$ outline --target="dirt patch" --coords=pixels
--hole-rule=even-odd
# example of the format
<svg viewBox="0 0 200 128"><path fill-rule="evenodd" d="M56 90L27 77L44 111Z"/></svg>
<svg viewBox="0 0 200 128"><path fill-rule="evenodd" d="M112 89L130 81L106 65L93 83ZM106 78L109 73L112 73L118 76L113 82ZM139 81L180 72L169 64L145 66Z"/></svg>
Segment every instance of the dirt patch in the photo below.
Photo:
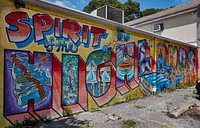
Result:
<svg viewBox="0 0 200 128"><path fill-rule="evenodd" d="M190 117L196 120L200 121L200 109L196 107L194 107L190 109L181 115L179 118L185 118L189 116Z"/></svg>

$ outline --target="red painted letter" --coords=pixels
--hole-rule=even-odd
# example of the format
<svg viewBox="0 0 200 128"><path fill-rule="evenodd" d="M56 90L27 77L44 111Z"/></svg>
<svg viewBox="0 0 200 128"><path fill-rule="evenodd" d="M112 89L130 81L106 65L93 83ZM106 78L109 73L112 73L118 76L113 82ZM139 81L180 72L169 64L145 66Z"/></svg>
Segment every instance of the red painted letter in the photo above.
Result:
<svg viewBox="0 0 200 128"><path fill-rule="evenodd" d="M8 37L9 41L16 43L25 41L29 36L31 32L31 27L27 24L20 21L23 20L28 20L29 18L28 19L28 14L24 12L15 12L8 14L5 18L6 22L10 25L15 27L16 29L17 30L13 30L7 27L6 30Z"/></svg>
<svg viewBox="0 0 200 128"><path fill-rule="evenodd" d="M54 32L55 36L56 37L60 37L60 19L59 18L55 18L55 34Z"/></svg>
<svg viewBox="0 0 200 128"><path fill-rule="evenodd" d="M50 30L52 27L52 23L53 23L52 19L49 15L45 14L37 14L33 16L34 27L35 33L35 41L38 41L44 39L43 32L46 31Z"/></svg>
<svg viewBox="0 0 200 128"><path fill-rule="evenodd" d="M82 42L85 44L87 44L88 38L88 31L89 27L85 25L83 25L83 31Z"/></svg>
<svg viewBox="0 0 200 128"><path fill-rule="evenodd" d="M91 30L92 33L94 33L93 46L93 47L99 45L99 43L100 41L99 42L100 37L98 36L103 35L107 32L105 31L107 30L95 27L92 27Z"/></svg>
<svg viewBox="0 0 200 128"><path fill-rule="evenodd" d="M75 21L69 19L67 20L63 20L63 36L64 38L68 38L68 36L70 36L73 42L76 43L78 42L79 38L79 36L77 35L80 31L80 25Z"/></svg>

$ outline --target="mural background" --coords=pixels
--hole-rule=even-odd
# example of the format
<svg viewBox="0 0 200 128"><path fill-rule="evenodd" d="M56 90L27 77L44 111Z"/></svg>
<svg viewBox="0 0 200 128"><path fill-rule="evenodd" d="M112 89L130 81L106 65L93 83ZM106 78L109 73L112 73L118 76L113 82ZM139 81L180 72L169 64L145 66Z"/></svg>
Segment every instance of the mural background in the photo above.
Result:
<svg viewBox="0 0 200 128"><path fill-rule="evenodd" d="M117 32L117 27L115 27L62 13L33 6L34 5L26 5L27 8L22 8L16 9L11 1L5 1L1 7L0 18L1 25L0 34L0 52L1 56L0 61L0 124L4 126L24 119L30 117L36 120L40 120L47 116L53 118L63 116L63 112L66 107L70 108L74 112L80 112L115 104L119 102L127 101L144 96L162 92L164 90L174 88L179 88L187 86L194 85L197 78L197 49L172 42L168 42L151 36L126 30L123 32ZM17 31L22 29L20 28L27 27L26 33ZM16 20L20 17L23 20Z"/></svg>

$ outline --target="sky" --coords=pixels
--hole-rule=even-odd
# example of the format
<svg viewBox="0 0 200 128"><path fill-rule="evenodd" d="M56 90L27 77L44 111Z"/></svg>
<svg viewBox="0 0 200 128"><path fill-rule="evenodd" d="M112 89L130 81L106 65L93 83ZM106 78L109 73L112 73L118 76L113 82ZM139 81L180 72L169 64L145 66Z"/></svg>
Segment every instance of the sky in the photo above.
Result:
<svg viewBox="0 0 200 128"><path fill-rule="evenodd" d="M177 6L190 2L195 1L193 0L134 0L132 1L136 1L140 3L140 9L143 10L147 9L148 8L161 8L165 9L170 7L173 6ZM47 0L49 1L59 5L65 6L67 7L76 9L81 11L86 6L87 6L90 1L91 0ZM126 2L128 0L117 0L120 1L122 3Z"/></svg>

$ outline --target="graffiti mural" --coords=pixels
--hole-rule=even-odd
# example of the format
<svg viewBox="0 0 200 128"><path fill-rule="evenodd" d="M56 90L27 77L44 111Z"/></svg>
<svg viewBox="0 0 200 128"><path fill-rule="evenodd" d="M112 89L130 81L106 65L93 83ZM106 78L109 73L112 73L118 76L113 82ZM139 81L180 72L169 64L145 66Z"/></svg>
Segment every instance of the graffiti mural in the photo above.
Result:
<svg viewBox="0 0 200 128"><path fill-rule="evenodd" d="M5 125L18 121L22 121L26 118L31 118L37 120L41 120L45 117L53 118L62 117L66 108L70 109L75 113L95 109L99 107L107 106L141 97L141 96L155 94L173 88L179 88L195 84L197 77L197 48L188 46L174 42L168 42L152 35L148 35L130 30L119 31L117 26L113 26L109 27L102 23L91 22L91 19L82 19L72 16L62 16L64 13L49 14L45 14L44 11L38 11L24 8L22 11L16 11L12 8L6 7L13 11L3 11L0 20L4 25L1 41L3 57L0 61L3 65L4 70L1 71L2 81L2 91L0 90L4 97L3 101L2 110L0 117L4 119Z"/></svg>
<svg viewBox="0 0 200 128"><path fill-rule="evenodd" d="M147 43L146 40L141 40L143 41L139 41L138 44L138 51L139 55L138 66L138 70L139 76L141 76L151 71L152 71L152 58L149 54L150 50L150 48Z"/></svg>
<svg viewBox="0 0 200 128"><path fill-rule="evenodd" d="M62 95L63 97L62 101L62 105L64 106L77 103L78 99L78 56L63 55L62 62L63 60L62 67Z"/></svg>
<svg viewBox="0 0 200 128"><path fill-rule="evenodd" d="M195 67L194 61L195 63L194 59L195 59L194 55L195 57L194 52L193 50L189 50L188 53L188 66L186 74L188 76L186 76L188 79L189 84L188 82L189 85L195 84L193 83L195 80L195 75L196 75L194 70L195 70L194 66Z"/></svg>
<svg viewBox="0 0 200 128"><path fill-rule="evenodd" d="M151 44L150 44L145 40L141 40L139 41L138 42L138 51L139 55L138 64L138 72L140 79L141 80L139 84L142 90L145 95L150 95L152 93L156 92L156 84L155 86L156 82L156 74L152 74L153 62L152 56L150 56L150 47L152 47Z"/></svg>
<svg viewBox="0 0 200 128"><path fill-rule="evenodd" d="M178 50L176 46L172 47L174 46L169 45L168 48L169 46L168 50L169 56L169 65L171 68L170 79L172 83L173 86L176 86L178 84L177 81L177 77L176 73L178 60Z"/></svg>
<svg viewBox="0 0 200 128"><path fill-rule="evenodd" d="M98 82L97 79L97 67L98 65L106 62L110 60L109 56L109 52L105 53L102 52L102 51L98 51L92 54L88 57L86 65L87 65L86 71L86 75L87 87L89 93L96 97L98 97L102 95L107 91L110 86L110 78L111 80L110 71L111 73L110 68L109 66L101 68L100 70L101 82Z"/></svg>
<svg viewBox="0 0 200 128"><path fill-rule="evenodd" d="M115 67L116 57L114 53L111 49L106 46L105 46L101 49L103 50L98 50L91 53L90 54L87 59L86 64L87 65L86 70L86 77L87 89L90 94L98 106L102 106L112 100L116 93L115 81L116 77L116 72Z"/></svg>
<svg viewBox="0 0 200 128"><path fill-rule="evenodd" d="M161 92L162 91L170 88L172 84L171 85L170 75L172 70L171 66L168 65L168 53L167 46L165 44L161 43L160 42L157 46L157 53L158 51L157 59L158 57L157 64L157 69L158 73L156 75L157 80L156 85L157 92Z"/></svg>
<svg viewBox="0 0 200 128"><path fill-rule="evenodd" d="M125 45L120 45L116 47L116 68L117 76L116 87L119 88L125 85L124 84L125 82L129 83L134 80L134 43L129 43ZM120 92L121 93L123 93L121 89ZM124 92L124 93L128 91L128 90ZM129 88L128 86L127 88Z"/></svg>
<svg viewBox="0 0 200 128"><path fill-rule="evenodd" d="M156 50L157 54L157 63L156 68L157 66L157 71L161 71L163 66L166 66L167 62L165 61L167 61L167 57L165 56L167 56L166 47L164 44L160 43L157 45L157 52Z"/></svg>
<svg viewBox="0 0 200 128"><path fill-rule="evenodd" d="M5 101L5 115L12 115L18 113L26 112L27 110L28 104L28 100L33 99L34 99L34 105L36 110L51 108L51 102L52 74L52 55L48 53L42 53L38 52L34 54L34 60L29 59L33 57L29 52L25 52L10 50L5 50L5 82L6 80L5 87L6 94L6 98L10 99Z"/></svg>
<svg viewBox="0 0 200 128"><path fill-rule="evenodd" d="M111 70L109 66L104 67L100 69L100 72L101 80L99 83L97 80L97 66L100 64L110 61L110 52L104 52L101 50L94 52L89 55L87 59L86 66L86 74L87 88L89 93L95 97L99 97L104 94L109 89L111 80Z"/></svg>

